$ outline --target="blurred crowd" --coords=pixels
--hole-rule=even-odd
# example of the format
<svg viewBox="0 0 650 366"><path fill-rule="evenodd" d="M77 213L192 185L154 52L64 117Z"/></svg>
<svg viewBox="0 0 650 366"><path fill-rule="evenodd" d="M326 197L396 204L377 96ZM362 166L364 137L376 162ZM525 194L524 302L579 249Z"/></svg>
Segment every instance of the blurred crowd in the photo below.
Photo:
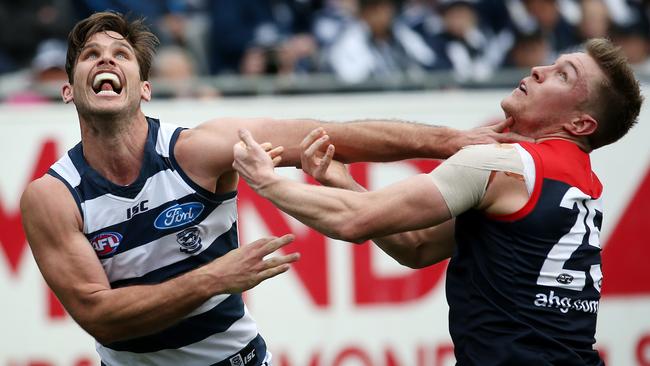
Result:
<svg viewBox="0 0 650 366"><path fill-rule="evenodd" d="M77 21L97 11L112 10L138 17L144 17L162 42L153 69L153 77L175 83L169 96L184 97L209 97L219 95L214 86L195 84L202 76L229 74L247 76L272 75L332 74L342 82L353 84L399 72L414 77L433 71L448 70L458 81L480 81L488 79L497 70L504 68L524 68L549 63L560 53L578 49L583 40L594 37L608 37L623 48L631 62L643 72L650 72L650 0L162 0L140 1L118 0L23 0L0 2L0 75L23 75L24 82L33 85L67 80L64 69L67 33ZM38 92L10 96L11 101L38 100Z"/></svg>

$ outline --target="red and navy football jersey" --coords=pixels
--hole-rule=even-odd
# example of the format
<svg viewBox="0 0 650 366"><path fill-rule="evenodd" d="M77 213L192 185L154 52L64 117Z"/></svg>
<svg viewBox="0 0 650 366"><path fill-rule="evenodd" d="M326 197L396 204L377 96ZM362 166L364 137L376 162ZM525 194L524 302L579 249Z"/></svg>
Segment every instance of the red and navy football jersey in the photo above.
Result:
<svg viewBox="0 0 650 366"><path fill-rule="evenodd" d="M455 227L457 248L448 266L446 290L450 310L449 323L458 365L563 365L604 365L597 352L593 347L602 278L599 235L602 221L601 195L602 185L592 171L589 156L573 143L561 140L550 140L538 144L522 143L519 150L525 163L534 175L534 185L529 201L520 211L506 216L489 216L479 210L471 210L457 217Z"/></svg>

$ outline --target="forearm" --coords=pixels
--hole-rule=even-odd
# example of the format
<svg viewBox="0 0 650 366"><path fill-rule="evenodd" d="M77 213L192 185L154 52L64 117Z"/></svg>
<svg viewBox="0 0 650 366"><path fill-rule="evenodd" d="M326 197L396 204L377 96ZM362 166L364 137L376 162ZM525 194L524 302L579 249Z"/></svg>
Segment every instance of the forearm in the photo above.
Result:
<svg viewBox="0 0 650 366"><path fill-rule="evenodd" d="M336 146L336 159L343 162L376 161L382 162L416 158L446 158L452 155L461 147L459 138L461 132L452 128L435 126L401 121L372 121L368 120L343 123L331 123L323 126L331 139L331 143Z"/></svg>
<svg viewBox="0 0 650 366"><path fill-rule="evenodd" d="M154 333L170 326L179 321L210 298L216 291L210 288L210 279L199 270L195 270L177 278L155 285L147 285L127 286L122 288L98 290L90 296L84 297L85 306L79 307L82 312L79 316L78 322L101 343L105 344Z"/></svg>
<svg viewBox="0 0 650 366"><path fill-rule="evenodd" d="M343 162L359 162L363 161L382 162L393 161L414 158L447 158L462 147L462 132L455 129L394 120L375 120L353 121L340 123L311 120L268 120L256 126L250 127L254 137L260 142L269 141L276 145L284 145L283 165L298 165L301 151L300 142L309 132L318 127L322 127L330 138L330 142L336 146L336 159Z"/></svg>
<svg viewBox="0 0 650 366"><path fill-rule="evenodd" d="M347 231L348 224L356 216L358 199L353 196L359 193L333 188L303 184L275 175L273 182L257 190L259 194L273 202L278 208L305 224L330 237L345 240L353 239Z"/></svg>
<svg viewBox="0 0 650 366"><path fill-rule="evenodd" d="M354 192L342 189L302 184L273 174L268 176L258 175L259 181L264 182L254 187L258 193L270 200L283 211L321 232L334 238L355 242L362 242L367 239L429 227L449 220L450 214L441 196L427 175L420 174L377 191L369 192Z"/></svg>

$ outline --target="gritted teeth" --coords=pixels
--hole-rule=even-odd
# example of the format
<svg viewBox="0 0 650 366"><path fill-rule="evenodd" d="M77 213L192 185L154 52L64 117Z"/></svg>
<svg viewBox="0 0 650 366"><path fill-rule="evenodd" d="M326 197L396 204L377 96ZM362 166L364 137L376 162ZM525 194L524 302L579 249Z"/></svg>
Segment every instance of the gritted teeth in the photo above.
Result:
<svg viewBox="0 0 650 366"><path fill-rule="evenodd" d="M104 82L109 82L112 86L115 92L119 93L121 90L121 83L119 77L115 74L108 72L103 72L98 74L94 77L92 86L96 93L101 90L101 84Z"/></svg>

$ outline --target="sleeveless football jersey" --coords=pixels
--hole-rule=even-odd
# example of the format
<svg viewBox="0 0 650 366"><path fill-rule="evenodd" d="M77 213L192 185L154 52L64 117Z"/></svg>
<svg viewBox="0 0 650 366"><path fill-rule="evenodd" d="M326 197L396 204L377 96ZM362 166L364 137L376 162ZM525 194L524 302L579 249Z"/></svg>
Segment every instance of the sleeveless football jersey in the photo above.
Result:
<svg viewBox="0 0 650 366"><path fill-rule="evenodd" d="M602 221L601 194L602 186L591 168L589 156L573 143L561 140L550 140L538 144L522 143L516 146L522 158L527 182L533 183L529 201L520 211L506 216L487 216L483 211L471 210L457 217L455 229L457 248L448 266L446 290L450 310L449 323L458 365L563 365L603 365L598 353L593 349L602 278L599 235Z"/></svg>
<svg viewBox="0 0 650 366"><path fill-rule="evenodd" d="M128 186L119 186L105 179L85 161L81 142L51 167L48 173L64 182L78 204L83 220L83 232L94 249L113 288L133 285L156 284L190 271L217 258L238 247L236 191L218 196L195 184L180 168L174 157L174 146L182 129L147 118L148 134L141 171L136 181ZM154 334L109 344L96 344L97 351L105 365L261 365L266 355L266 345L239 294L215 295L173 326Z"/></svg>

